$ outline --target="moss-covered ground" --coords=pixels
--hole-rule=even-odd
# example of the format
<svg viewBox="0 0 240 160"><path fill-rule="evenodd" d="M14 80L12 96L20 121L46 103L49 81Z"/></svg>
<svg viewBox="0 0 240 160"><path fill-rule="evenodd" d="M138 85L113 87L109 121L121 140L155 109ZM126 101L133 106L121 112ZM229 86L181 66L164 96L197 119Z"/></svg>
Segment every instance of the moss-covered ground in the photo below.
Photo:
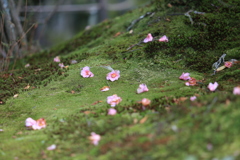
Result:
<svg viewBox="0 0 240 160"><path fill-rule="evenodd" d="M27 57L16 62L17 69L2 73L0 77L0 139L0 159L32 159L88 159L125 159L138 160L165 159L174 160L178 159L191 160L213 159L218 160L235 160L240 159L240 95L233 95L233 88L240 85L240 26L240 2L236 0L226 1L214 0L210 2L206 0L197 1L171 0L155 0L145 6L127 13L120 17L102 22L88 30L81 32L73 39L61 45ZM213 75L212 64L218 60L223 54L226 54L225 60L236 59L238 63ZM25 121L29 116L34 119L45 118L48 126L40 130L26 130ZM120 96L123 100L115 107L117 114L113 116L107 114L110 105L106 101L107 97L114 94ZM121 77L116 81L112 82L106 80L106 74L111 72L103 66L110 66L116 70L120 70ZM184 72L189 72L191 77L195 78L200 82L195 86L186 86L185 82L178 78ZM90 66L95 77L84 78L80 75L81 67ZM92 131L102 136L97 146L93 145L88 138ZM145 83L150 91L140 94L135 94L140 83ZM136 102L146 97L151 100L150 106L143 110L141 104ZM209 91L207 87L209 83L217 81L219 85L215 92ZM62 69L52 59L58 55L66 67ZM146 43L140 43L149 33L153 35L154 41ZM159 42L158 39L164 35L168 36L170 42ZM188 17L183 14L191 9L198 12L189 12L193 22L193 25ZM110 90L102 93L99 88L110 85ZM52 144L56 144L57 148L51 151L45 149ZM190 96L197 96L196 101L190 101ZM77 60L78 64L71 64L70 60ZM28 62L31 67L23 68ZM203 11L205 14L196 14ZM14 97L17 93L18 97Z"/></svg>

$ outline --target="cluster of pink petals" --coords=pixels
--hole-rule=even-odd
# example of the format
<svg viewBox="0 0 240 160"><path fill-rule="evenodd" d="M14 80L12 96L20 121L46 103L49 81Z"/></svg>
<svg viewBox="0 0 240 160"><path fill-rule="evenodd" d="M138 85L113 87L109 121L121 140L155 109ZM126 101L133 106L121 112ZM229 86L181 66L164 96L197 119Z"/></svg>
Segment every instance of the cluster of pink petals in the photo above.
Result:
<svg viewBox="0 0 240 160"><path fill-rule="evenodd" d="M59 56L58 56L54 58L54 62L60 62L60 60Z"/></svg>
<svg viewBox="0 0 240 160"><path fill-rule="evenodd" d="M145 43L149 42L153 40L153 38L150 32L145 39L142 41Z"/></svg>
<svg viewBox="0 0 240 160"><path fill-rule="evenodd" d="M41 118L37 120L33 120L32 118L27 118L25 122L25 126L30 129L37 130L39 130L46 127L46 122L44 118Z"/></svg>
<svg viewBox="0 0 240 160"><path fill-rule="evenodd" d="M192 101L196 100L198 98L195 96L191 96L190 99Z"/></svg>
<svg viewBox="0 0 240 160"><path fill-rule="evenodd" d="M109 96L107 98L107 103L111 105L111 107L114 107L122 101L121 97L118 97L117 94L113 94L115 95Z"/></svg>
<svg viewBox="0 0 240 160"><path fill-rule="evenodd" d="M120 71L119 70L115 70L107 74L106 79L112 81L118 80L120 77Z"/></svg>
<svg viewBox="0 0 240 160"><path fill-rule="evenodd" d="M179 79L184 80L188 80L192 77L190 77L190 73L185 73L183 72L181 76L180 75Z"/></svg>
<svg viewBox="0 0 240 160"><path fill-rule="evenodd" d="M238 87L234 87L233 92L234 95L240 95L240 86L236 86Z"/></svg>
<svg viewBox="0 0 240 160"><path fill-rule="evenodd" d="M161 42L168 42L168 37L165 35L163 36L158 40Z"/></svg>
<svg viewBox="0 0 240 160"><path fill-rule="evenodd" d="M59 63L59 67L64 68L65 67L63 63Z"/></svg>
<svg viewBox="0 0 240 160"><path fill-rule="evenodd" d="M149 91L149 89L148 89L146 84L140 84L138 90L137 88L137 92L138 94Z"/></svg>
<svg viewBox="0 0 240 160"><path fill-rule="evenodd" d="M85 78L92 77L95 75L91 72L89 67L87 66L85 67L81 70L81 76Z"/></svg>
<svg viewBox="0 0 240 160"><path fill-rule="evenodd" d="M186 86L193 86L197 84L197 82L195 78L190 77L190 80L189 78L188 82L185 83Z"/></svg>
<svg viewBox="0 0 240 160"><path fill-rule="evenodd" d="M218 85L218 83L216 82L212 83L209 83L208 88L210 91L215 91L217 89Z"/></svg>
<svg viewBox="0 0 240 160"><path fill-rule="evenodd" d="M94 132L91 132L91 136L89 136L90 141L95 145L98 145L99 142L101 138L102 137Z"/></svg>
<svg viewBox="0 0 240 160"><path fill-rule="evenodd" d="M108 115L115 115L117 112L117 110L113 108L110 108L108 111Z"/></svg>
<svg viewBox="0 0 240 160"><path fill-rule="evenodd" d="M224 66L228 68L232 67L233 63L234 62L226 61L224 64Z"/></svg>

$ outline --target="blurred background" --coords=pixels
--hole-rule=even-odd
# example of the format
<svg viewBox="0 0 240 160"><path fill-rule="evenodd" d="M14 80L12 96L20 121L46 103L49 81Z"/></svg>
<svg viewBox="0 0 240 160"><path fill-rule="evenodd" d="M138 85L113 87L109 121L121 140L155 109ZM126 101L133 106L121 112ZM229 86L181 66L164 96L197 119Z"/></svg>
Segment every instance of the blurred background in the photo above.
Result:
<svg viewBox="0 0 240 160"><path fill-rule="evenodd" d="M4 66L8 66L9 60L23 58L24 56L38 52L43 49L49 48L65 41L73 37L82 30L90 28L96 24L107 19L111 19L137 7L147 4L150 0L0 0L0 37L1 41L0 48L0 68L4 68ZM5 69L0 69L0 70L7 70Z"/></svg>

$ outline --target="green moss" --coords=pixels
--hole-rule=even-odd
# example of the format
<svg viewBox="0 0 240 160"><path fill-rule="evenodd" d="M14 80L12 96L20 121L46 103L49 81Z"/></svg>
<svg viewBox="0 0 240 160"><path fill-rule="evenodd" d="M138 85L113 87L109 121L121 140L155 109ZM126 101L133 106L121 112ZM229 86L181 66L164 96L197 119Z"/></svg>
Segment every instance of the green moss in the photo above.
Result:
<svg viewBox="0 0 240 160"><path fill-rule="evenodd" d="M157 0L143 7L127 13L114 19L105 21L90 29L81 32L74 38L54 48L31 56L19 62L22 65L29 62L31 67L1 74L0 101L7 102L0 106L0 129L4 130L1 134L2 140L0 146L0 159L12 159L16 156L20 159L70 159L112 159L167 159L171 160L180 159L222 159L228 156L234 159L239 159L238 151L240 146L239 133L240 100L238 95L232 95L233 87L239 85L240 76L238 63L213 75L212 64L217 61L222 54L226 53L225 60L235 59L239 60L239 2L235 0L226 2L215 0L210 3L206 0L199 1L169 0ZM25 129L24 122L29 117L36 119L43 117L47 122L47 127L41 130L33 131ZM110 107L106 102L106 97L116 94L122 98L122 102L115 107L118 113L114 116L106 115ZM183 72L189 72L191 76L200 81L197 86L186 86L183 81L178 78ZM110 66L115 70L120 70L121 77L115 82L106 81L106 75L110 71L101 66ZM85 78L80 76L80 69L86 66L90 67L95 77ZM98 146L94 146L88 138L93 131L102 136ZM200 12L207 12L203 15L190 13L194 22L192 26L189 18L183 15L192 8ZM146 83L150 91L140 94L135 94L140 83ZM66 69L60 69L57 63L52 61L55 56L60 56L62 62L70 67ZM145 17L132 26L133 33L126 31L133 21L149 12L155 13ZM207 85L216 80L220 84L214 93L208 90ZM139 43L151 32L155 39L152 43ZM139 101L144 98L151 99L151 104L144 110ZM45 149L52 144L57 144L57 149L51 152ZM169 42L159 42L158 40L162 35L167 35ZM100 92L100 88L106 85L110 86L110 90L106 92ZM198 96L195 101L190 101L189 98L194 95ZM78 64L71 64L70 60L77 60ZM174 17L172 13L182 13ZM30 89L23 89L29 84ZM11 97L18 93L18 98ZM21 145L20 150L15 147Z"/></svg>

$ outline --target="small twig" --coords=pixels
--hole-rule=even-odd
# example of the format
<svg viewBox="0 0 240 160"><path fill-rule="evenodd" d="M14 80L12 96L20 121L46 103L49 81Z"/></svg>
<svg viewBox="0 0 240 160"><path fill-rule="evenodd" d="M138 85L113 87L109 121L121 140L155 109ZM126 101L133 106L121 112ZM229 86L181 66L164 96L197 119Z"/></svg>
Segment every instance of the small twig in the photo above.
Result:
<svg viewBox="0 0 240 160"><path fill-rule="evenodd" d="M219 59L217 62L213 63L212 67L214 71L215 72L211 75L215 75L215 74L220 65L225 62L224 57L225 59L226 54L223 54Z"/></svg>
<svg viewBox="0 0 240 160"><path fill-rule="evenodd" d="M131 24L127 29L127 31L130 31L134 25L147 16L151 15L155 12L147 12L147 13L141 16L137 19L132 21Z"/></svg>

